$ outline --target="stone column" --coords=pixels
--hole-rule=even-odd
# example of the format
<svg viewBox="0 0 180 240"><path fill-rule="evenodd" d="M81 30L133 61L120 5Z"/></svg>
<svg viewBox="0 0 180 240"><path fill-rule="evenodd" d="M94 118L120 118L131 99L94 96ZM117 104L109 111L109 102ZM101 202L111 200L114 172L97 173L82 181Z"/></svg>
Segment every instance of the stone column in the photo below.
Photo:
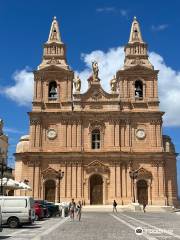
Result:
<svg viewBox="0 0 180 240"><path fill-rule="evenodd" d="M81 147L81 123L82 122L78 121L77 128L77 147Z"/></svg>
<svg viewBox="0 0 180 240"><path fill-rule="evenodd" d="M70 162L67 166L67 197L70 201L71 195L71 182L72 184L71 179L71 164Z"/></svg>
<svg viewBox="0 0 180 240"><path fill-rule="evenodd" d="M151 186L151 182L150 178L147 182L148 188L148 205L152 205L152 191Z"/></svg>
<svg viewBox="0 0 180 240"><path fill-rule="evenodd" d="M120 190L121 186L121 182L119 181L121 181L120 176L120 164L117 164L116 169L116 180L117 184L115 185L117 186L116 193L118 198L122 197L121 196L121 188Z"/></svg>
<svg viewBox="0 0 180 240"><path fill-rule="evenodd" d="M34 187L35 188L34 191L34 197L37 199L39 199L40 195L40 180L39 182L40 178L39 173L40 163L37 159L35 162L35 175L34 173L36 181Z"/></svg>
<svg viewBox="0 0 180 240"><path fill-rule="evenodd" d="M76 199L77 197L77 168L76 163L73 163L72 168L72 181L71 179L72 185L72 196L71 197Z"/></svg>
<svg viewBox="0 0 180 240"><path fill-rule="evenodd" d="M114 162L112 162L110 168L110 190L109 188L110 192L110 196L112 200L113 199L115 195L115 166Z"/></svg>
<svg viewBox="0 0 180 240"><path fill-rule="evenodd" d="M131 170L131 163L130 161L127 165L127 196L131 203L132 199L132 181L130 177L129 173Z"/></svg>
<svg viewBox="0 0 180 240"><path fill-rule="evenodd" d="M125 167L125 163L123 163L122 166L122 198L124 199L126 196L126 178Z"/></svg>
<svg viewBox="0 0 180 240"><path fill-rule="evenodd" d="M103 177L103 204L106 204L106 179L107 178Z"/></svg>
<svg viewBox="0 0 180 240"><path fill-rule="evenodd" d="M159 164L159 192L161 197L165 198L165 182L164 169L164 165L165 165L163 161L162 160Z"/></svg>
<svg viewBox="0 0 180 240"><path fill-rule="evenodd" d="M55 202L58 202L59 198L58 200L59 196L59 181L57 178L55 181L56 190L55 191Z"/></svg>
<svg viewBox="0 0 180 240"><path fill-rule="evenodd" d="M74 149L77 145L77 135L76 126L76 122L73 122L72 127L72 146Z"/></svg>
<svg viewBox="0 0 180 240"><path fill-rule="evenodd" d="M79 200L82 200L82 167L80 162L78 162L77 167L77 196Z"/></svg>

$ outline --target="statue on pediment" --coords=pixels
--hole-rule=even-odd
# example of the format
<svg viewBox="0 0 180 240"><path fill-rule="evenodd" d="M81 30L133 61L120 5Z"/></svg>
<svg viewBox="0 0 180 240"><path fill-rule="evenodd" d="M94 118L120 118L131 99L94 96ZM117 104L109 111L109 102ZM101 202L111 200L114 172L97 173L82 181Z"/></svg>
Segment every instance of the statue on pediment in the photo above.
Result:
<svg viewBox="0 0 180 240"><path fill-rule="evenodd" d="M116 92L117 90L117 80L115 76L114 76L112 80L110 82L111 90L112 92Z"/></svg>
<svg viewBox="0 0 180 240"><path fill-rule="evenodd" d="M99 72L98 63L95 61L92 62L93 78L93 81L99 81L98 74Z"/></svg>
<svg viewBox="0 0 180 240"><path fill-rule="evenodd" d="M81 81L79 77L80 76L76 76L73 81L75 89L76 92L80 92L81 88Z"/></svg>

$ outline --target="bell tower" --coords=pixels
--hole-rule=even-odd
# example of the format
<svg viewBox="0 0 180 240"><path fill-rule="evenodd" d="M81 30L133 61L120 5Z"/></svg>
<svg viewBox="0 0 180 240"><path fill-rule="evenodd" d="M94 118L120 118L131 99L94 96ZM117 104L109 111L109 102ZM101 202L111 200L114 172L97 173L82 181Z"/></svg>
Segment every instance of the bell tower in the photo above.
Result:
<svg viewBox="0 0 180 240"><path fill-rule="evenodd" d="M72 85L74 74L70 69L67 63L66 56L66 45L62 42L58 23L55 16L51 25L48 41L44 45L43 52L43 56L41 64L39 65L36 71L34 71L34 90L33 107L33 111L52 111L71 110L72 106Z"/></svg>
<svg viewBox="0 0 180 240"><path fill-rule="evenodd" d="M136 109L144 111L145 110L158 110L159 108L158 91L157 87L158 71L154 69L153 65L150 63L147 52L148 48L147 44L143 40L141 32L139 23L135 17L134 17L131 28L129 40L127 44L124 49L125 53L125 57L124 64L123 68L117 72L117 79L119 83L121 105L122 105L124 110L129 110Z"/></svg>

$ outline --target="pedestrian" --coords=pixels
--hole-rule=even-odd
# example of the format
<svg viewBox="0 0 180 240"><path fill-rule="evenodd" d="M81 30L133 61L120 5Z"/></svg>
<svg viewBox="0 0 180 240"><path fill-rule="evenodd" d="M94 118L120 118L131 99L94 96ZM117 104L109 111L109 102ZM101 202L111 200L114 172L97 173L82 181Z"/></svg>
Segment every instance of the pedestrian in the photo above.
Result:
<svg viewBox="0 0 180 240"><path fill-rule="evenodd" d="M70 218L74 220L74 213L76 206L74 199L73 198L69 205Z"/></svg>
<svg viewBox="0 0 180 240"><path fill-rule="evenodd" d="M114 199L113 204L113 212L116 212L117 214L117 207L116 209L117 205L117 203Z"/></svg>
<svg viewBox="0 0 180 240"><path fill-rule="evenodd" d="M81 218L81 214L82 206L81 201L78 201L78 203L76 207L77 209L77 217L79 220L80 222Z"/></svg>
<svg viewBox="0 0 180 240"><path fill-rule="evenodd" d="M146 210L146 201L144 199L143 204L143 211L145 214Z"/></svg>

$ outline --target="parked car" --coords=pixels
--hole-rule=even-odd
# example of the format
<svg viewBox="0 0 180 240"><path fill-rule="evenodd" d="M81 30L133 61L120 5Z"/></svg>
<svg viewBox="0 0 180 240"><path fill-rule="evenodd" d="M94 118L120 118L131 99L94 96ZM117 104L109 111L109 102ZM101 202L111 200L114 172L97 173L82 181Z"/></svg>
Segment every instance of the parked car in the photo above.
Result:
<svg viewBox="0 0 180 240"><path fill-rule="evenodd" d="M33 207L34 201L32 197L24 196L0 196L0 203L2 214L2 224L6 224L11 228L15 228L26 223L32 223L35 219L35 212Z"/></svg>
<svg viewBox="0 0 180 240"><path fill-rule="evenodd" d="M45 200L35 200L36 203L39 203L47 207L49 216L50 217L54 216L59 215L59 207L53 203L51 203Z"/></svg>
<svg viewBox="0 0 180 240"><path fill-rule="evenodd" d="M2 226L2 219L1 206L0 207L0 231L1 233L3 229Z"/></svg>
<svg viewBox="0 0 180 240"><path fill-rule="evenodd" d="M35 214L35 220L39 220L43 218L44 216L44 210L41 204L37 203L34 203L33 208L34 206Z"/></svg>

